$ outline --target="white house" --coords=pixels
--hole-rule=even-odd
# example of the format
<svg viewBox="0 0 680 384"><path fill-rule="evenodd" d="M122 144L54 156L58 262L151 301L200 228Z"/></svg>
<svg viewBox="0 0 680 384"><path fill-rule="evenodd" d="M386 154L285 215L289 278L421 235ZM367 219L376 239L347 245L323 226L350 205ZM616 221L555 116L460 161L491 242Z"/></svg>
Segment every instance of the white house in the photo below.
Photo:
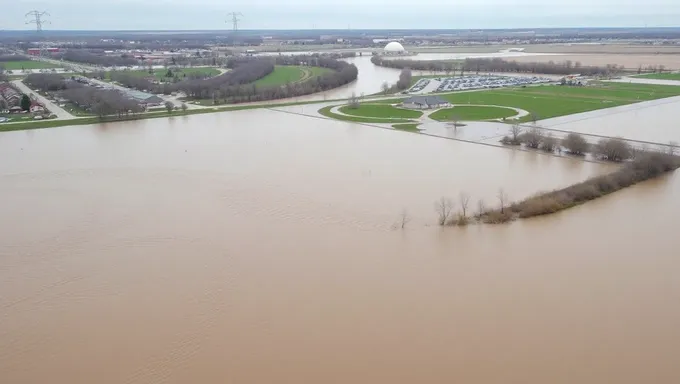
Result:
<svg viewBox="0 0 680 384"><path fill-rule="evenodd" d="M403 101L402 105L406 108L413 109L431 109L448 107L452 104L438 96L413 96Z"/></svg>

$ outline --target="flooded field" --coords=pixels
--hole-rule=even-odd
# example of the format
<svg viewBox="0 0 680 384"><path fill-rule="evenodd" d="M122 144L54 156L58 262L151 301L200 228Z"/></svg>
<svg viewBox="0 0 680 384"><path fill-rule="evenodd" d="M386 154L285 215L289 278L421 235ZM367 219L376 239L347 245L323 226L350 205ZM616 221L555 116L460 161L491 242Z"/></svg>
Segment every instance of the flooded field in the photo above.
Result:
<svg viewBox="0 0 680 384"><path fill-rule="evenodd" d="M680 175L674 174L554 216L497 227L485 226L443 230L435 225L434 201L444 195L456 198L462 190L492 206L499 186L514 200L612 170L611 166L417 135L273 111L253 110L112 124L5 133L0 134L0 372L3 383L314 383L598 383L679 382L680 323L677 236L673 235L679 213ZM403 209L412 218L405 230L394 229Z"/></svg>
<svg viewBox="0 0 680 384"><path fill-rule="evenodd" d="M520 62L547 62L549 61L562 62L568 59L574 63L579 62L583 65L600 66L605 66L609 64L623 65L625 68L634 70L640 67L657 66L664 65L666 70L675 70L680 69L680 54L667 54L663 55L653 54L627 54L623 53L615 54L562 54L558 56L546 55L536 55L528 53L523 56L517 57L513 57L512 60Z"/></svg>

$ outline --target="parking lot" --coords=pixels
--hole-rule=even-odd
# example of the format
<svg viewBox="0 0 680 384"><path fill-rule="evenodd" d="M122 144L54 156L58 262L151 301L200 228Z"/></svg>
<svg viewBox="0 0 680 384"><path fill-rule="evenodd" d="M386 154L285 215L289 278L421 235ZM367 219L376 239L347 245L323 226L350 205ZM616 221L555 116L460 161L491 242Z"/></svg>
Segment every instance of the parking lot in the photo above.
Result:
<svg viewBox="0 0 680 384"><path fill-rule="evenodd" d="M540 84L548 83L554 80L543 77L533 76L505 76L483 75L476 75L472 76L454 77L427 78L419 79L407 92L411 94L419 94L437 92L446 92L479 89L493 89L505 87L513 87Z"/></svg>

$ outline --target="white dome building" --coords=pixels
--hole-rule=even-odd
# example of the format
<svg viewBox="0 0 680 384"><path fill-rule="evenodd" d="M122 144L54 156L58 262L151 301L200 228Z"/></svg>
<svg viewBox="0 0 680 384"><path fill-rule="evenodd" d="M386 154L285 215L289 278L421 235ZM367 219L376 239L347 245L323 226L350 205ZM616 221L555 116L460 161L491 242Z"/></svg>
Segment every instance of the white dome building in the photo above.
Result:
<svg viewBox="0 0 680 384"><path fill-rule="evenodd" d="M389 42L384 48L384 52L387 54L402 54L406 52L403 46L398 42Z"/></svg>

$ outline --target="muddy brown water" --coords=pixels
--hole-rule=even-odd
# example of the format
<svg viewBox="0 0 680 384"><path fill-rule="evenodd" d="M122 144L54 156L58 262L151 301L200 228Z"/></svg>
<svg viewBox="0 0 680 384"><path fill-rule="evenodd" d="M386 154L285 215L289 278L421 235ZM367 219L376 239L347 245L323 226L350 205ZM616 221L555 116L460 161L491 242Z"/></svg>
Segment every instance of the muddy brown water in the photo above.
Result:
<svg viewBox="0 0 680 384"><path fill-rule="evenodd" d="M444 194L455 198L462 190L493 205L496 188L503 187L513 200L612 170L601 165L276 112L252 110L112 124L5 133L0 134L0 372L1 383L445 383L670 383L679 381L680 329L677 222L680 178L676 173L556 215L507 225L442 230L435 225L434 201ZM413 218L404 231L392 229L403 209Z"/></svg>

